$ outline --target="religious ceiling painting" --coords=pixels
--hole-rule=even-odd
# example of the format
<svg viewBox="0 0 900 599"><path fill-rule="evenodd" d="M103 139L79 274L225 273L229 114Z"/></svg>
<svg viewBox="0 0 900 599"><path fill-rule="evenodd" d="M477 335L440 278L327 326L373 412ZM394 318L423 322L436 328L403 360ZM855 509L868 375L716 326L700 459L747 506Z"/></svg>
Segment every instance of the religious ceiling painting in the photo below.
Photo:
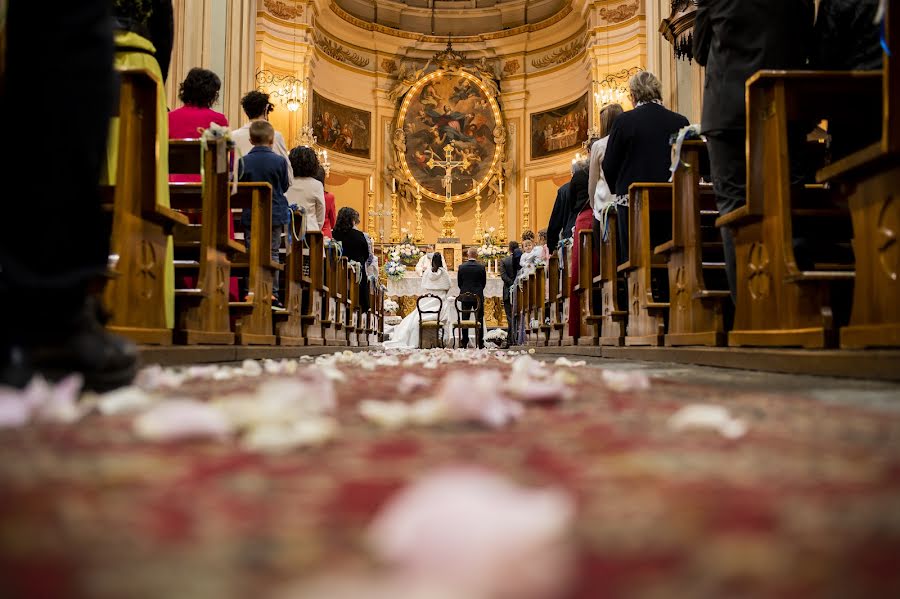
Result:
<svg viewBox="0 0 900 599"><path fill-rule="evenodd" d="M531 159L538 159L579 148L587 138L588 126L588 93L575 101L555 109L531 115Z"/></svg>
<svg viewBox="0 0 900 599"><path fill-rule="evenodd" d="M314 91L312 107L313 113L313 127L317 144L324 148L346 154L363 158L370 158L371 122L371 113L334 102L323 97Z"/></svg>
<svg viewBox="0 0 900 599"><path fill-rule="evenodd" d="M445 186L446 168L434 163L445 161L464 163L451 169L450 194L454 201L462 201L475 196L478 189L486 189L505 150L505 131L491 78L476 68L469 70L455 68L450 70L440 69L422 77L406 93L399 113L395 144L404 173L419 187L423 196L438 201L445 201L447 194Z"/></svg>

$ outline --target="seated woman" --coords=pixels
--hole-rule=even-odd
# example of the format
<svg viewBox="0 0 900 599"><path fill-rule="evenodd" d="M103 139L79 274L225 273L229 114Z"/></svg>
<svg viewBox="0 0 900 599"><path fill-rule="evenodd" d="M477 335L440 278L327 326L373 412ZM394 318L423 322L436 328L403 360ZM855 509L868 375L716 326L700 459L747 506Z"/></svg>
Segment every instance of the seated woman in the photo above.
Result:
<svg viewBox="0 0 900 599"><path fill-rule="evenodd" d="M447 297L452 286L450 278L440 253L433 253L431 268L422 274L421 291L422 295L430 294L438 296L442 302L440 317L445 343L450 337L451 316L454 312L452 298ZM391 340L384 343L385 349L411 349L418 348L419 342L419 313L417 309L406 316L400 324L391 332ZM430 297L422 306L426 310L437 309L437 302ZM425 319L433 319L435 315L424 315Z"/></svg>
<svg viewBox="0 0 900 599"><path fill-rule="evenodd" d="M369 245L364 234L357 227L360 223L360 215L355 209L348 207L342 207L338 214L333 232L333 239L341 243L343 255L349 260L359 263L360 267L365 269L369 256ZM360 281L359 298L360 307L364 311L369 309L369 284L367 276L362 276Z"/></svg>

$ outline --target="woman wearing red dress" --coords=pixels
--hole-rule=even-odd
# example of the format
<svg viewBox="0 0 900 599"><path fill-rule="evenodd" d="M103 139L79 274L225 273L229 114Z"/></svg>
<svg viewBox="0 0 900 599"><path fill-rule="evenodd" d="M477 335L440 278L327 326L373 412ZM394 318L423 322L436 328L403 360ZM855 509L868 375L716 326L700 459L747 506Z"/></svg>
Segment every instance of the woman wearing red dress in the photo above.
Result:
<svg viewBox="0 0 900 599"><path fill-rule="evenodd" d="M336 219L336 207L335 196L326 190L324 194L325 202L325 217L321 227L322 232L324 237L328 238L332 238L332 232ZM316 177L324 186L326 175L324 168L320 167Z"/></svg>

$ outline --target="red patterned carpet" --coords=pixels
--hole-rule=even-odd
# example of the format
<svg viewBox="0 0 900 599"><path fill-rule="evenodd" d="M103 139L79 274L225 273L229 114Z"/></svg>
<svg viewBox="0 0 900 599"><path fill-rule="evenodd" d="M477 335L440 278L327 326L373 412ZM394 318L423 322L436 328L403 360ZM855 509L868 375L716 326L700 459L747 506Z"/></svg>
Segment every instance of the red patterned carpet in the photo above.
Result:
<svg viewBox="0 0 900 599"><path fill-rule="evenodd" d="M448 464L480 464L526 486L558 485L570 491L577 502L573 538L577 554L575 586L562 597L900 597L900 414L824 403L799 396L741 392L656 379L648 391L614 392L601 381L598 367L575 368L577 398L555 406L529 407L519 422L498 431L463 424L385 432L360 418L355 405L363 399L394 399L402 366L367 371L347 365L348 382L339 386L338 433L326 446L276 455L252 453L227 440L154 444L135 439L130 416L89 415L74 425L35 425L0 431L0 597L33 599L47 597L106 599L125 597L215 599L259 597L341 568L374 569L364 541L364 530L387 499L423 473ZM724 405L748 426L746 435L732 440L708 430L673 430L668 420L680 407L699 402ZM208 398L251 383L244 380L186 383L178 395ZM435 384L448 371L474 367L453 363L421 372Z"/></svg>

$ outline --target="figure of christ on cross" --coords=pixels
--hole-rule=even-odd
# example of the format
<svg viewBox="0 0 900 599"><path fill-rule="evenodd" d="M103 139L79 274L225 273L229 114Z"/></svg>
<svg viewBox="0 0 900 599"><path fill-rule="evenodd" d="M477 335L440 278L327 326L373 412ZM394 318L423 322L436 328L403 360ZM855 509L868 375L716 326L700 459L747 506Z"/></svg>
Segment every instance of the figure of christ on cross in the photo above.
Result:
<svg viewBox="0 0 900 599"><path fill-rule="evenodd" d="M447 144L444 148L445 156L445 160L435 160L433 151L427 164L429 168L439 167L445 170L445 174L442 180L446 195L444 215L440 220L442 226L441 237L444 239L454 239L457 237L455 229L455 225L459 219L453 215L452 200L452 171L458 168L465 169L472 163L467 153L462 153L462 160L453 160L453 154L455 149L451 144Z"/></svg>

